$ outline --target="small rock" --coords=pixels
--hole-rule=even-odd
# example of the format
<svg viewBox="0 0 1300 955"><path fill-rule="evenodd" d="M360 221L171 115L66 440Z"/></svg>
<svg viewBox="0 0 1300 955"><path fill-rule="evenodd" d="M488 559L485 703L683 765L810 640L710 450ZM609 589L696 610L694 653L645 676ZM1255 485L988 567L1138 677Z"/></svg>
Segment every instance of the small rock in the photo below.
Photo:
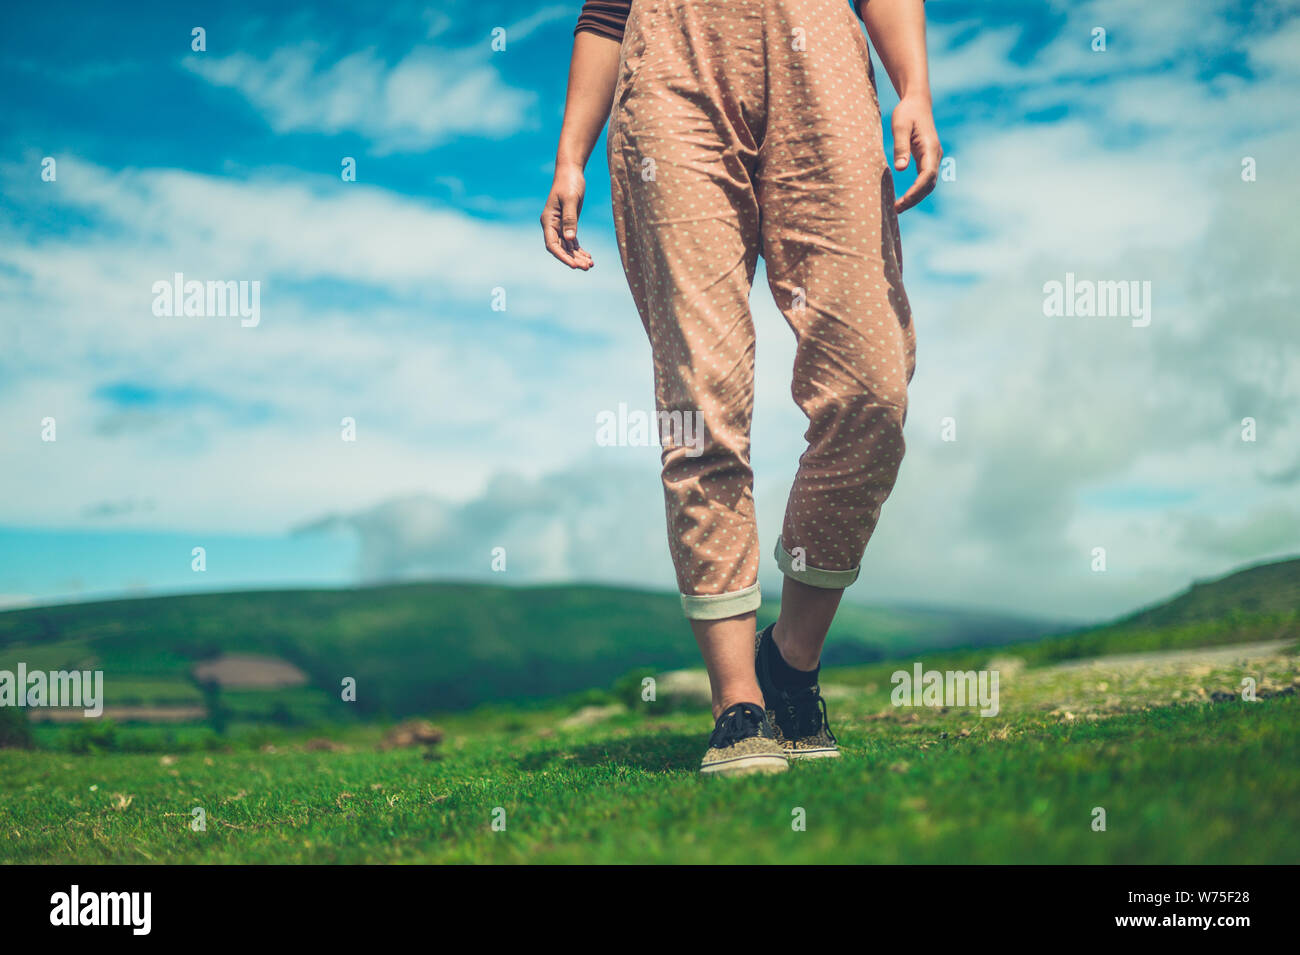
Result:
<svg viewBox="0 0 1300 955"><path fill-rule="evenodd" d="M426 720L415 719L406 721L391 729L381 741L380 748L385 749L408 747L423 745L434 746L442 742L445 735L442 730Z"/></svg>
<svg viewBox="0 0 1300 955"><path fill-rule="evenodd" d="M320 737L316 737L308 740L304 745L305 750L311 752L335 752L342 751L344 747L330 739Z"/></svg>
<svg viewBox="0 0 1300 955"><path fill-rule="evenodd" d="M712 694L707 672L703 670L674 670L658 675L656 682L656 695L658 699L690 703L705 706L711 706Z"/></svg>
<svg viewBox="0 0 1300 955"><path fill-rule="evenodd" d="M604 706L585 706L561 721L560 726L566 728L577 728L588 727L604 721L614 716L626 712L627 708L621 702Z"/></svg>

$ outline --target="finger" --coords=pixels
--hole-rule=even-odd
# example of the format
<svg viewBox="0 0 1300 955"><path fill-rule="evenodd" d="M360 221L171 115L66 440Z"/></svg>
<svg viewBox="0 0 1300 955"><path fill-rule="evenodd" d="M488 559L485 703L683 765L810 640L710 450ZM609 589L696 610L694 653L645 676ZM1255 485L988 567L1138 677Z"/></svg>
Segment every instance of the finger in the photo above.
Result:
<svg viewBox="0 0 1300 955"><path fill-rule="evenodd" d="M919 175L912 185L895 204L895 212L901 213L920 203L935 187L935 177L931 176L927 179Z"/></svg>
<svg viewBox="0 0 1300 955"><path fill-rule="evenodd" d="M576 266L585 270L594 267L594 260L586 250L581 247L577 234L577 224L582 204L581 194L574 196L560 196L560 203L560 231L565 248L573 255Z"/></svg>
<svg viewBox="0 0 1300 955"><path fill-rule="evenodd" d="M557 218L553 210L548 209L543 215L542 219L545 247L553 256L563 263L573 268L579 267L577 260L563 245L557 225Z"/></svg>
<svg viewBox="0 0 1300 955"><path fill-rule="evenodd" d="M909 150L913 125L910 121L903 117L893 116L891 120L891 125L894 148L894 167L901 171L908 167L910 160Z"/></svg>
<svg viewBox="0 0 1300 955"><path fill-rule="evenodd" d="M920 174L927 174L931 176L937 176L942 157L943 151L936 134L931 130L931 134L922 139L917 149L918 170Z"/></svg>
<svg viewBox="0 0 1300 955"><path fill-rule="evenodd" d="M561 228L558 224L560 220L558 209L550 206L542 215L542 224L546 248L557 259L571 268L586 271L594 268L594 260L590 254L579 248L571 250L568 243L561 237Z"/></svg>
<svg viewBox="0 0 1300 955"><path fill-rule="evenodd" d="M575 196L569 195L559 195L561 235L573 250L579 249L577 238L577 229L579 209L579 204Z"/></svg>
<svg viewBox="0 0 1300 955"><path fill-rule="evenodd" d="M937 141L927 140L918 150L917 160L918 166L918 176L912 185L896 204L896 212L902 212L916 205L932 192L936 186L940 158L942 151Z"/></svg>

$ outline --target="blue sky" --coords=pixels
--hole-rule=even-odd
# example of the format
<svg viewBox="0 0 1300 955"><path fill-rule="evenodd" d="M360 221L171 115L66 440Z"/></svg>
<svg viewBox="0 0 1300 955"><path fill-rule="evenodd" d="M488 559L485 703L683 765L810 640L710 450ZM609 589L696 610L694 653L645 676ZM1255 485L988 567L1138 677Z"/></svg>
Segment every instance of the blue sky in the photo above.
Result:
<svg viewBox="0 0 1300 955"><path fill-rule="evenodd" d="M577 4L444 3L424 5L101 4L5 7L0 56L0 604L13 605L96 595L449 577L516 583L593 579L671 589L655 448L600 448L593 437L599 412L652 402L648 349L617 262L602 147L592 156L580 235L598 262L592 274L571 274L544 254L536 221L548 188ZM903 219L905 274L920 337L904 468L851 597L862 601L954 603L1079 618L1113 614L1244 563L1300 552L1300 338L1295 321L1297 238L1289 210L1300 207L1300 19L1294 3L932 3L928 7L936 121L958 175ZM752 301L759 337L755 462L762 539L774 540L805 426L788 393L792 341L759 276ZM1152 322L1043 315L1043 284L1065 277L1152 283ZM190 279L261 282L261 320L154 315L152 285L180 272ZM207 549L208 570L191 570L192 547ZM206 30L206 52L191 52L193 27ZM507 570L491 570L492 548L506 548ZM339 177L345 156L356 160L356 182ZM1107 571L1092 570L1093 548L1105 547ZM341 440L343 418L356 421L356 441ZM780 585L767 561L764 589Z"/></svg>

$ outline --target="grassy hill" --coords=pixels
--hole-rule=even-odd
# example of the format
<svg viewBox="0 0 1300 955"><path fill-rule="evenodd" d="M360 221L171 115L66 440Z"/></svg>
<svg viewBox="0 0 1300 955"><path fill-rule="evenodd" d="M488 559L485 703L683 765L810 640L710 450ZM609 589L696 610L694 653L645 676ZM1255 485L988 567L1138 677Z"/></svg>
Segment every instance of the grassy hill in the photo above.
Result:
<svg viewBox="0 0 1300 955"><path fill-rule="evenodd" d="M993 656L1032 668L1120 654L1157 653L1279 641L1300 642L1300 557L1249 567L1214 580L1198 582L1179 595L1108 623L1027 640L1016 640L974 648L923 648L913 655L928 668L961 670L984 667ZM855 685L870 685L886 679L897 667L898 660L841 668L835 679Z"/></svg>
<svg viewBox="0 0 1300 955"><path fill-rule="evenodd" d="M696 770L711 720L704 708L674 710L643 702L590 724L563 701L530 709L481 708L439 718L445 739L433 747L385 748L381 727L359 722L321 739L284 729L257 739L228 739L215 746L134 752L0 751L0 863L627 863L1238 863L1294 864L1300 860L1300 685L1294 648L1242 649L1239 655L1169 650L1147 664L1051 665L1003 672L1000 713L985 719L967 707L894 708L887 682L833 695L829 706L844 757L797 764L782 776L728 780L701 778ZM1238 691L1246 674L1259 681L1259 701L1245 702ZM204 810L206 829L191 829L195 808ZM1104 832L1093 828L1098 807L1106 812Z"/></svg>
<svg viewBox="0 0 1300 955"><path fill-rule="evenodd" d="M288 724L462 709L487 702L537 700L609 684L627 672L699 666L698 654L673 594L581 585L516 588L464 583L423 583L355 589L241 592L135 599L21 609L0 613L0 669L13 669L20 659L31 669L104 669L110 706L220 708L226 721ZM1300 613L1300 558L1243 569L1112 623L1063 633L1047 622L960 610L843 606L827 645L826 666L858 665L909 656L971 664L987 658L984 648L1003 647L1032 665L1110 653L1178 649L1274 639L1296 633ZM196 662L243 652L288 660L308 675L310 685L269 692L224 689L215 702L189 676ZM356 705L340 703L339 687L347 676L357 680ZM770 607L760 624L775 615Z"/></svg>
<svg viewBox="0 0 1300 955"><path fill-rule="evenodd" d="M1218 579L1196 582L1186 591L1174 598L1139 611L1121 620L1117 624L1135 627L1156 627L1216 620L1294 615L1300 607L1300 558L1250 566Z"/></svg>
<svg viewBox="0 0 1300 955"><path fill-rule="evenodd" d="M1055 636L1030 647L1017 646L1016 651L1029 662L1047 662L1108 654L1181 649L1284 639L1300 639L1300 557L1252 566L1214 580L1197 582L1181 594L1100 627L1087 628Z"/></svg>
<svg viewBox="0 0 1300 955"><path fill-rule="evenodd" d="M332 717L456 710L487 701L541 698L611 683L616 677L638 667L668 669L698 664L698 652L684 621L676 595L597 586L506 587L455 583L425 583L353 589L249 592L134 599L14 610L0 613L0 668L12 668L21 659L31 669L104 668L111 704L191 706L203 697L188 675L193 663L230 653L259 653L288 660L309 675L311 687L273 693L226 692L222 701L235 718L318 720ZM833 635L830 663L862 663L909 649L980 645L1033 636L1048 624L994 614L926 609L894 610L846 605ZM338 704L343 678L355 677L359 694L355 706Z"/></svg>
<svg viewBox="0 0 1300 955"><path fill-rule="evenodd" d="M69 745L62 727L42 727L37 750L0 749L0 863L721 862L1090 863L1300 863L1300 622L1290 598L1300 560L1236 573L1101 628L996 647L932 646L891 662L829 669L822 678L844 757L795 765L782 776L732 780L702 779L695 770L711 723L706 706L636 699L589 712L599 694L531 703L487 705L439 716L441 743L393 748L376 722L354 721L322 730L276 726L218 737L207 727L132 727L118 734L89 720L71 731L87 745ZM394 632L382 603L354 603L346 592L131 601L132 609L59 608L0 623L9 651L100 654L143 667L169 636L174 666L212 649L279 649L286 657L319 632L333 653L365 655L343 636ZM545 621L554 640L571 620L579 659L629 661L589 634L612 633L640 640L635 614L608 622L610 591L599 588L546 588L516 592L482 588L499 606L478 605L483 627L521 613ZM981 667L1002 658L999 712L987 717L968 707L895 707L888 673L920 657L928 668ZM437 588L387 588L369 593L431 600L400 633L428 638L430 607L451 606ZM619 594L659 610L665 635L682 626L671 597ZM640 643L693 664L693 649ZM528 660L540 645L529 639L515 659ZM196 807L204 810L206 829L191 829ZM466 633L446 624L440 640ZM18 647L39 625L41 640ZM215 621L248 627L224 633Z"/></svg>

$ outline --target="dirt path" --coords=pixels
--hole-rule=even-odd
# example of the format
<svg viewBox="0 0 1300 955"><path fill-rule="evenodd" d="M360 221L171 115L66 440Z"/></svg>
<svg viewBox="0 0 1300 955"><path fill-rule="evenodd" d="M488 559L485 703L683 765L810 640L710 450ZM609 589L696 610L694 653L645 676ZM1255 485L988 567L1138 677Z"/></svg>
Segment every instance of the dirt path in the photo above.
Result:
<svg viewBox="0 0 1300 955"><path fill-rule="evenodd" d="M1263 658L1281 655L1286 647L1296 644L1294 638L1273 641L1186 650L1160 651L1110 655L1063 662L1050 668L1059 672L1091 669L1103 669L1118 671L1129 669L1178 670L1195 667L1232 666Z"/></svg>

